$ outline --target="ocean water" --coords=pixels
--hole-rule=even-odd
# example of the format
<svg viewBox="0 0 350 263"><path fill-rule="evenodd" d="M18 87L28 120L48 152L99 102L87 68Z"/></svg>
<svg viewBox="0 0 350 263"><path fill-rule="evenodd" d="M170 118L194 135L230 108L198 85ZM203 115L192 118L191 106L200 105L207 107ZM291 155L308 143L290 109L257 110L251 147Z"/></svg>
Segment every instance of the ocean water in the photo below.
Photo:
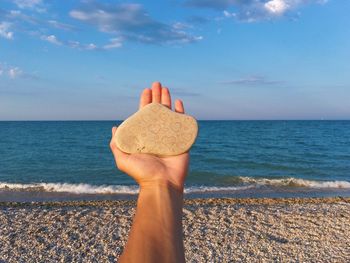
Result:
<svg viewBox="0 0 350 263"><path fill-rule="evenodd" d="M203 197L222 196L245 197L350 196L350 121L199 121L199 136L191 152L190 172L186 182L185 192L190 197ZM23 122L0 122L0 201L14 201L104 199L133 198L138 191L138 187L131 178L117 170L109 147L112 126L121 122L103 121L44 121L34 122L27 121Z"/></svg>

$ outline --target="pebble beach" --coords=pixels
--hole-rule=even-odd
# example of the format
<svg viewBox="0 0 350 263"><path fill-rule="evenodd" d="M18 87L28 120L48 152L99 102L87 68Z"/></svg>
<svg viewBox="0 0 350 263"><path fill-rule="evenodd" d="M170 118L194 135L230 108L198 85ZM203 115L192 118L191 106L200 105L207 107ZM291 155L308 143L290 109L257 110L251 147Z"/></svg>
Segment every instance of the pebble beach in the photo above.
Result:
<svg viewBox="0 0 350 263"><path fill-rule="evenodd" d="M350 262L350 198L334 198L247 199L193 199L185 200L183 218L186 262ZM124 201L49 202L43 203L0 203L0 262L116 262L122 252L128 236L136 206L136 201Z"/></svg>

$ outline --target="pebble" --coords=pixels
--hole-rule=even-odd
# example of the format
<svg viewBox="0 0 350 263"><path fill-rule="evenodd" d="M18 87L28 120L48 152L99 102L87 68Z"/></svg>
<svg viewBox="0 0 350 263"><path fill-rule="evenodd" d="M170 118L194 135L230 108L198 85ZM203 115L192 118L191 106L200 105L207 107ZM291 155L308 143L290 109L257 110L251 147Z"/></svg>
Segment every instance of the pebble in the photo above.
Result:
<svg viewBox="0 0 350 263"><path fill-rule="evenodd" d="M186 262L350 262L350 198L318 198L316 199L194 199L185 201L183 219ZM0 262L116 262L126 243L136 205L134 201L97 201L91 202L30 203L0 203Z"/></svg>

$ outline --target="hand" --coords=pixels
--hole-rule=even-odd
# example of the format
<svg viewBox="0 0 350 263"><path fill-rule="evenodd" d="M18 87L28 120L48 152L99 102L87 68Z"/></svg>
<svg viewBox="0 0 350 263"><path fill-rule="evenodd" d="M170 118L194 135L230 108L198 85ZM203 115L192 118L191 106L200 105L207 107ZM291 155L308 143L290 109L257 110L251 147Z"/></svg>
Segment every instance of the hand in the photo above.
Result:
<svg viewBox="0 0 350 263"><path fill-rule="evenodd" d="M183 191L184 183L187 173L189 162L189 152L180 155L167 157L159 157L148 154L128 154L121 151L116 145L114 141L114 135L118 127L112 127L112 137L110 145L112 151L118 168L122 171L133 177L140 186L151 186L154 184L169 184L173 186L178 190ZM162 87L159 82L154 82L152 85L152 89L146 88L143 92L140 99L140 109L150 103L154 102L161 103L171 109L171 97L169 91L166 87ZM184 108L181 100L175 100L175 112L184 113Z"/></svg>

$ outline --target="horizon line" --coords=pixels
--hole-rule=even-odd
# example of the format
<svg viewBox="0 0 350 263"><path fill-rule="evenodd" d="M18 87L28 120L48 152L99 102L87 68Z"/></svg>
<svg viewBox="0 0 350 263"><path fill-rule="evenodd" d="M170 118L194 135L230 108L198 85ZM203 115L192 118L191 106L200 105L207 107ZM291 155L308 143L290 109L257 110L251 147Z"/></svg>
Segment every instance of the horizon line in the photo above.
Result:
<svg viewBox="0 0 350 263"><path fill-rule="evenodd" d="M315 119L311 118L309 119L195 119L198 121L350 121L350 117L349 119ZM88 121L95 122L107 122L114 121L121 122L125 120L127 119L113 120L114 119L96 120L93 119L89 120L79 119L65 120L59 119L47 120L45 119L41 120L37 120L33 119L35 120L0 120L0 122L90 122Z"/></svg>

